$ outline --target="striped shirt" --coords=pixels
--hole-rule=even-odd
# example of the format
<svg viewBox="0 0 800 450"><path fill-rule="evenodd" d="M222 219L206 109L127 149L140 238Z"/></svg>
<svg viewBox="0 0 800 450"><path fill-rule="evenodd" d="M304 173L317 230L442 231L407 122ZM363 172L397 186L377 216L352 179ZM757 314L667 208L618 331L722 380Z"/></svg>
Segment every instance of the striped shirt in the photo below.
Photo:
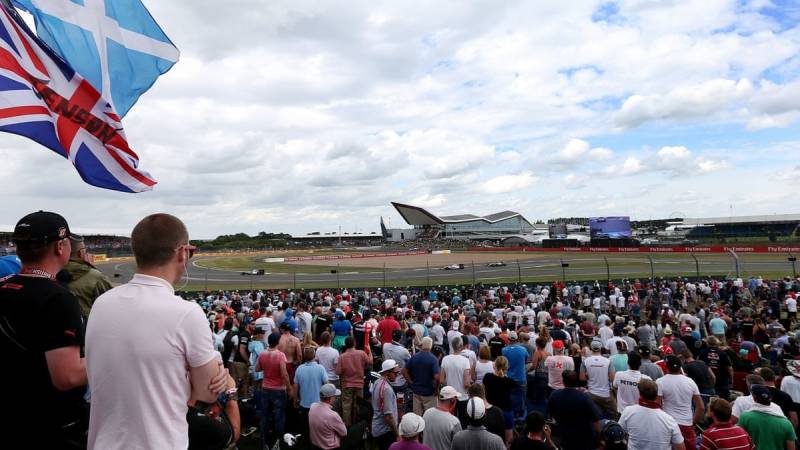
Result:
<svg viewBox="0 0 800 450"><path fill-rule="evenodd" d="M736 425L733 425L729 422L711 426L702 433L700 449L703 450L753 450L754 446L750 437L744 429Z"/></svg>

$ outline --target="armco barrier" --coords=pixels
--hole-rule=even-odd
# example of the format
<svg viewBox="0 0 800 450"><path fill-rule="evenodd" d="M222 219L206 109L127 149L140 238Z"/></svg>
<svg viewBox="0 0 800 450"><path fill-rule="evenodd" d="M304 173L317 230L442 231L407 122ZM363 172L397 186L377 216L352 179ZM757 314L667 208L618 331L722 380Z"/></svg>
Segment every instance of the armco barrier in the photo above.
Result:
<svg viewBox="0 0 800 450"><path fill-rule="evenodd" d="M469 248L468 251L483 252L501 252L505 251L526 252L565 252L588 253L726 253L733 251L736 253L800 253L800 247L786 246L668 246L644 246L642 247L561 247L555 248L533 247L500 247L496 248L484 247L477 247Z"/></svg>

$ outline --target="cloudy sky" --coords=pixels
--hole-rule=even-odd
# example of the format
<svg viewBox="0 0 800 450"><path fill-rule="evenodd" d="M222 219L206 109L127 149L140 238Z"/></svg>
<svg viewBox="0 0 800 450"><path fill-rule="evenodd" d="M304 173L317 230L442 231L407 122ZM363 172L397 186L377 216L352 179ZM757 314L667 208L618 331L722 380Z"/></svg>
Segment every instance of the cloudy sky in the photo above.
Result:
<svg viewBox="0 0 800 450"><path fill-rule="evenodd" d="M228 0L225 5L207 0L144 1L182 53L180 62L146 94L124 119L127 136L145 168L160 182L152 192L131 195L97 189L83 183L68 162L45 149L16 136L0 134L0 169L5 180L0 230L10 230L19 217L37 208L61 212L78 231L128 234L139 218L151 212L168 211L186 220L193 237L205 238L227 233L336 231L378 231L380 215L396 227L407 226L388 202L398 201L421 205L438 214L486 214L511 208L533 220L564 216L629 215L635 219L800 212L800 4L797 0L443 1L380 1Z"/></svg>

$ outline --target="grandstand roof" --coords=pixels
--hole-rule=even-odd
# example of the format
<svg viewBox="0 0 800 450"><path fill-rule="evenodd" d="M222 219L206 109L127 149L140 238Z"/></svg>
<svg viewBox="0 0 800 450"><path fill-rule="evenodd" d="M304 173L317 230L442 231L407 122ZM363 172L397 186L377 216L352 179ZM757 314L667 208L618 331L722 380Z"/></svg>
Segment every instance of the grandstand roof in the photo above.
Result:
<svg viewBox="0 0 800 450"><path fill-rule="evenodd" d="M765 223L788 222L800 222L800 214L776 214L774 215L742 216L716 217L704 218L687 218L683 219L682 223L688 225L701 225L730 224L753 223Z"/></svg>
<svg viewBox="0 0 800 450"><path fill-rule="evenodd" d="M484 216L479 216L471 214L467 214L447 216L438 216L421 207L394 202L391 203L409 225L438 225L458 223L474 221L482 221L488 223L494 223L514 217L519 217L528 222L522 215L516 212L508 210Z"/></svg>

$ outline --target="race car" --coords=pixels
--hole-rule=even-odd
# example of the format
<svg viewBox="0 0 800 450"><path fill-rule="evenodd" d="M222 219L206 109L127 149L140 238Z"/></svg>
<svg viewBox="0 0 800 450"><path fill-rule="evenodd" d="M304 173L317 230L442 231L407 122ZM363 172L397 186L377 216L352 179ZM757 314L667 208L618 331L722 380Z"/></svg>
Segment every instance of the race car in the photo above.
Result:
<svg viewBox="0 0 800 450"><path fill-rule="evenodd" d="M442 270L463 270L464 268L464 264L453 264L451 265L445 266L440 269Z"/></svg>
<svg viewBox="0 0 800 450"><path fill-rule="evenodd" d="M507 264L505 262L501 261L497 261L495 262L491 262L486 266L491 267L505 267Z"/></svg>
<svg viewBox="0 0 800 450"><path fill-rule="evenodd" d="M243 276L249 276L264 275L266 270L262 269L253 269L253 270L246 272L245 271L241 272L242 277Z"/></svg>

